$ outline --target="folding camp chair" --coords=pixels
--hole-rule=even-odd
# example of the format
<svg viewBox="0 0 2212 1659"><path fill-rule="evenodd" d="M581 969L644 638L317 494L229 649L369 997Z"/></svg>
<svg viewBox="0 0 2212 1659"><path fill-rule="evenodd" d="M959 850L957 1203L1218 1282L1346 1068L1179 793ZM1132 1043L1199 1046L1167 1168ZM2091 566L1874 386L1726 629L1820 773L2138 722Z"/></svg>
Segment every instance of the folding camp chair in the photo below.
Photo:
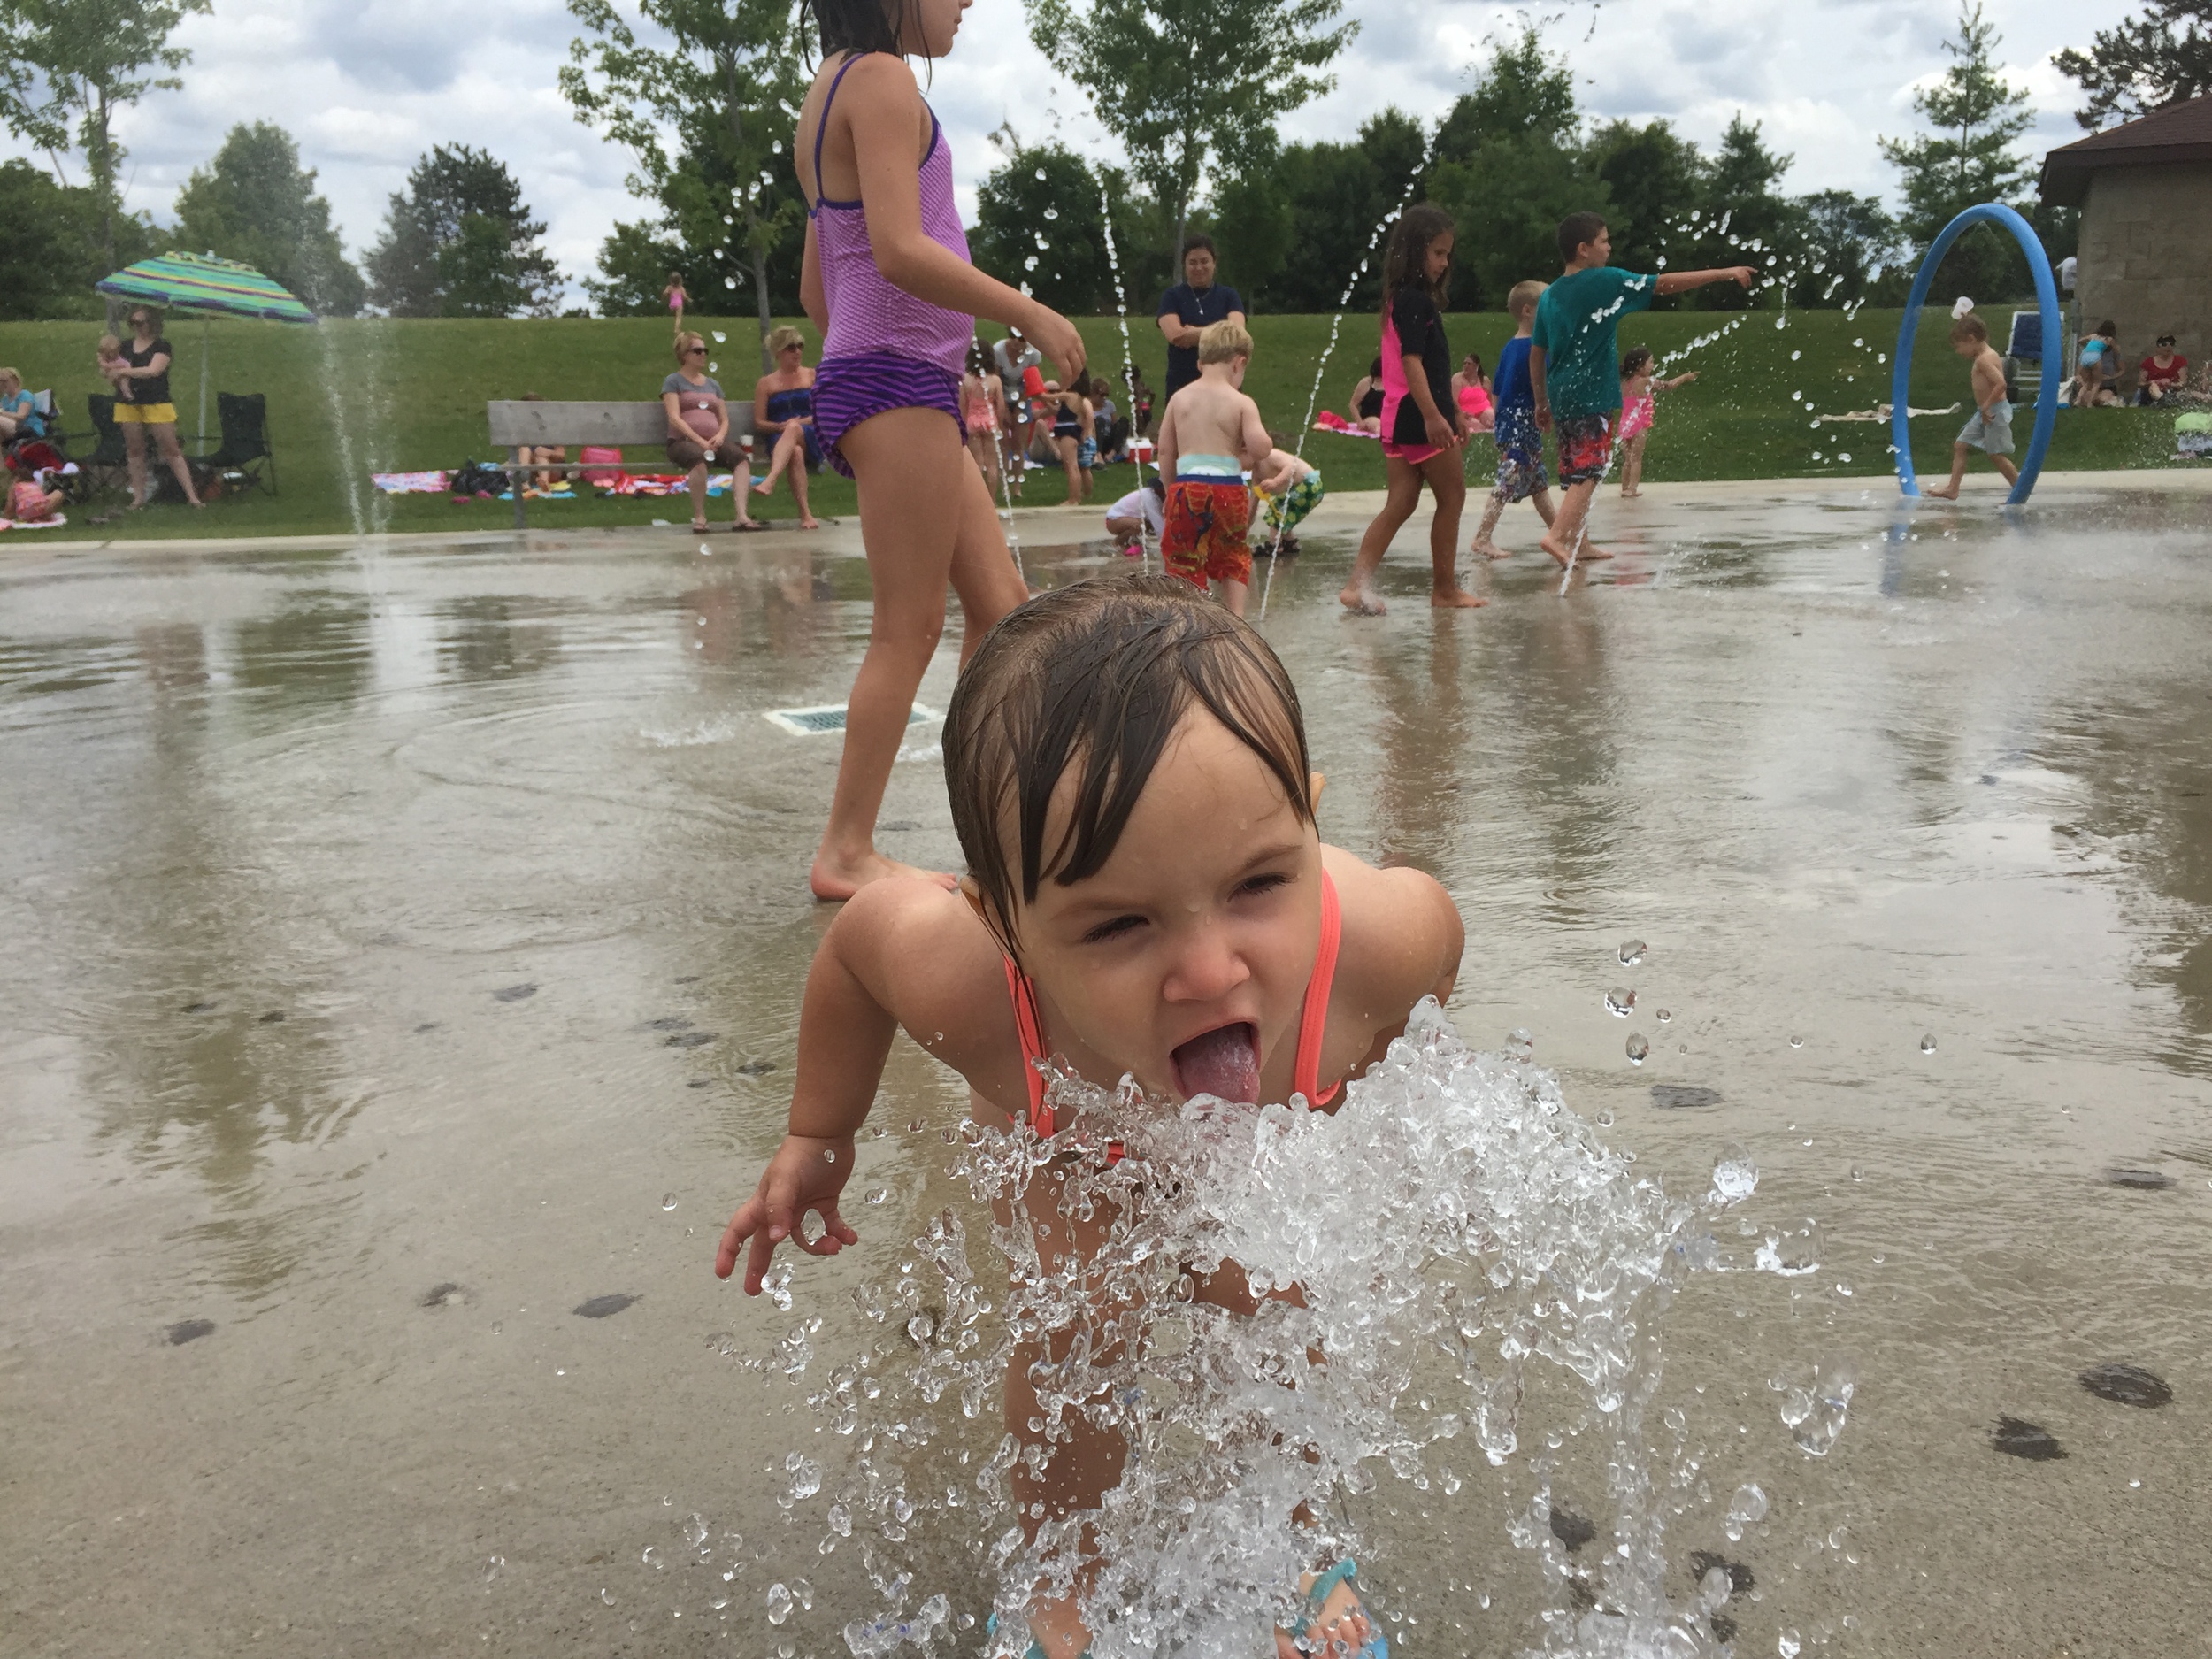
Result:
<svg viewBox="0 0 2212 1659"><path fill-rule="evenodd" d="M70 458L76 461L88 490L122 487L127 479L127 453L120 427L113 417L117 399L112 396L93 394L86 397L87 411L94 426L94 433L69 434L65 446L88 437L96 437L96 446L88 457L70 449Z"/></svg>
<svg viewBox="0 0 2212 1659"><path fill-rule="evenodd" d="M2041 311L2014 311L2006 355L2008 400L2014 403L2032 402L2040 393L2045 349Z"/></svg>
<svg viewBox="0 0 2212 1659"><path fill-rule="evenodd" d="M221 441L219 449L195 463L221 473L228 488L258 488L273 496L278 494L273 454L266 439L265 394L242 395L218 391L217 399Z"/></svg>

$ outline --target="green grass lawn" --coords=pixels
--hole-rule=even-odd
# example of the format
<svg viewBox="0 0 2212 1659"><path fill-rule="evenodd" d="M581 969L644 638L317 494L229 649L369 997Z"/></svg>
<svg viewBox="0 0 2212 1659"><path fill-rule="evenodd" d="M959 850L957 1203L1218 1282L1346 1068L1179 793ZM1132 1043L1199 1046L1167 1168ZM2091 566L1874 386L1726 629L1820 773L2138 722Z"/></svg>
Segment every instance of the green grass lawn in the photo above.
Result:
<svg viewBox="0 0 2212 1659"><path fill-rule="evenodd" d="M672 363L660 319L334 320L312 327L178 319L169 331L180 361L172 380L183 431L195 429L204 332L217 389L266 393L281 494L222 500L203 513L163 506L129 522L130 535L300 534L370 527L397 532L495 529L511 524L511 504L373 494L370 472L452 468L466 458L495 459L486 441L485 402L534 391L552 399L650 399ZM1900 312L1868 311L1851 319L1835 311L1750 314L1740 328L1674 365L1701 371L1699 382L1662 398L1646 475L1656 480L1889 473L1886 426L1812 428L1798 394L1823 411L1870 408L1886 398ZM1332 325L1326 316L1256 319L1256 354L1248 384L1273 427L1292 433L1305 411ZM2062 411L2048 466L2108 470L2170 464L2172 417L2152 411ZM19 368L28 387L56 388L73 431L88 429L83 397L103 387L90 369L96 323L0 323L0 362ZM681 500L591 498L531 504L534 526L637 525L688 519ZM1967 400L1965 365L1947 348L1947 313L1930 312L1920 332L1912 403L1938 409ZM1335 489L1379 488L1385 473L1376 444L1315 433L1305 449ZM1376 350L1373 319L1348 317L1321 383L1322 403L1340 410ZM694 319L718 343L718 376L734 396L746 396L757 369L757 326L750 319ZM1727 320L1721 313L1671 313L1630 318L1621 340L1673 353ZM1446 319L1454 346L1493 358L1511 331L1502 314L1459 313ZM1961 414L1916 420L1915 462L1923 472L1944 472ZM1117 319L1081 320L1097 369L1117 380L1124 352ZM1148 318L1130 321L1135 358L1155 388L1164 380L1164 344ZM853 486L826 472L812 479L817 512L842 516L854 511ZM1102 502L1134 486L1133 468L1105 469L1096 488ZM1056 503L1063 492L1056 476L1033 474L1029 503ZM632 453L637 470L667 470L657 455ZM787 493L764 511L788 519Z"/></svg>

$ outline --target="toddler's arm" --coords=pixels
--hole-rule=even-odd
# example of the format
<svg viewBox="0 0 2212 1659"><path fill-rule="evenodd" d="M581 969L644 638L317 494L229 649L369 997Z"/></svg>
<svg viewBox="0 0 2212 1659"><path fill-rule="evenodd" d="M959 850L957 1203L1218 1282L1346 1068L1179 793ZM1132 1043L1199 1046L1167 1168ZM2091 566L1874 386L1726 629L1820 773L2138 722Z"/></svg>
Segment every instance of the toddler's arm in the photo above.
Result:
<svg viewBox="0 0 2212 1659"><path fill-rule="evenodd" d="M1272 440L1264 425L1256 401L1248 395L1240 394L1240 458L1248 469L1256 473L1266 465L1273 446Z"/></svg>
<svg viewBox="0 0 2212 1659"><path fill-rule="evenodd" d="M1671 379L1657 382L1656 390L1670 390L1677 389L1699 379L1699 372L1690 371Z"/></svg>
<svg viewBox="0 0 2212 1659"><path fill-rule="evenodd" d="M1179 393L1177 397L1170 399L1162 418L1156 442L1155 467L1161 476L1171 484L1175 479L1179 444L1177 430L1177 413L1180 396Z"/></svg>
<svg viewBox="0 0 2212 1659"><path fill-rule="evenodd" d="M966 936L955 937L953 929L976 927L959 898L930 883L891 881L871 884L849 902L826 933L810 968L802 1006L797 1059L787 1136L763 1171L756 1191L735 1213L719 1243L714 1271L729 1278L746 1246L744 1290L756 1295L778 1245L789 1239L808 1254L831 1256L859 1238L839 1213L838 1198L853 1171L855 1138L872 1102L897 1026L941 1031L960 1027L959 1010L947 1002L963 986L959 973L946 969L958 959ZM800 1225L809 1210L822 1216L824 1234L810 1244ZM956 1029L952 1045L931 1045L936 1052L962 1048L966 1033Z"/></svg>
<svg viewBox="0 0 2212 1659"><path fill-rule="evenodd" d="M1271 496L1279 496L1314 469L1297 457L1278 448L1271 449L1261 466L1255 469L1255 485Z"/></svg>

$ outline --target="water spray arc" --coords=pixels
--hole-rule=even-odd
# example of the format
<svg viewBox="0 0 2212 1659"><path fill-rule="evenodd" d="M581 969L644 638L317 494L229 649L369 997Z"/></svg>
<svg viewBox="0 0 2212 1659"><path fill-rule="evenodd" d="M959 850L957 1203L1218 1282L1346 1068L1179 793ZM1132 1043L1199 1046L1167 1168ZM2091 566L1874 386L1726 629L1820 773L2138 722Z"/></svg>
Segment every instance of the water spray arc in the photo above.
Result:
<svg viewBox="0 0 2212 1659"><path fill-rule="evenodd" d="M1112 282L1124 359L1123 391L1128 402L1132 447L1136 440L1133 353L1128 327L1125 288L1123 283L1112 221L1111 206L1108 192L1102 182L1100 196L1102 223ZM1141 566L1149 572L1151 550L1141 512L1138 530ZM1143 460L1136 460L1136 481L1140 493L1145 487Z"/></svg>

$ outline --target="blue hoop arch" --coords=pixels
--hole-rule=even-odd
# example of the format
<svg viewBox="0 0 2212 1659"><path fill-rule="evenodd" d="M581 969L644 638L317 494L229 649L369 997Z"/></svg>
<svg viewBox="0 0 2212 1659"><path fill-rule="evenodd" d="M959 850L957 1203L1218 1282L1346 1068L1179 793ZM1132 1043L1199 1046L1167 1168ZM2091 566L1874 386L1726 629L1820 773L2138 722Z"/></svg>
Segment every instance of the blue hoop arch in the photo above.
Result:
<svg viewBox="0 0 2212 1659"><path fill-rule="evenodd" d="M2035 280L2044 345L2043 366L2033 433L2008 503L2016 505L2026 503L2038 478L2053 434L2059 405L2060 375L2055 371L2064 363L2063 320L2050 263L2033 228L2013 208L1985 203L1962 211L1940 232L1924 257L1908 300L1899 334L1893 378L1893 438L1901 492L1909 497L1920 495L1911 455L1908 403L1911 362L1918 322L1940 258L1960 234L1976 223L1991 222L2008 230L2021 247Z"/></svg>

